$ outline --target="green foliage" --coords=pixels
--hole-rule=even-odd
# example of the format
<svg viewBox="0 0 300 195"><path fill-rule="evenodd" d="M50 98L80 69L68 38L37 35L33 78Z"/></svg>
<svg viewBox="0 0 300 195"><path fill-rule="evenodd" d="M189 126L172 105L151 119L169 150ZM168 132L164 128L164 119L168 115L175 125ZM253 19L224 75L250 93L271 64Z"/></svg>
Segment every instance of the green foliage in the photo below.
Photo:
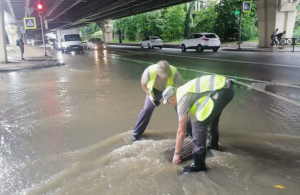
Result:
<svg viewBox="0 0 300 195"><path fill-rule="evenodd" d="M218 16L216 20L215 31L222 40L238 39L239 23L239 15L235 16L235 11L240 10L240 7L241 1L233 0L221 0L220 3L215 6L215 10L218 14ZM251 14L242 14L242 40L248 40L252 38L257 36L258 32L257 11L255 6L255 2L252 2Z"/></svg>
<svg viewBox="0 0 300 195"><path fill-rule="evenodd" d="M91 37L91 35L99 31L101 31L101 29L98 25L97 23L92 23L86 26L82 27L79 28L79 29L81 32L83 40L88 39L86 38ZM85 32L85 29L88 29L88 33Z"/></svg>
<svg viewBox="0 0 300 195"><path fill-rule="evenodd" d="M194 19L195 27L195 32L215 32L216 18L217 20L218 14L215 10L215 6L210 6L206 8L208 9L201 9L200 11L196 12L195 21Z"/></svg>
<svg viewBox="0 0 300 195"><path fill-rule="evenodd" d="M295 29L294 30L293 36L296 37L300 38L300 26L299 26Z"/></svg>
<svg viewBox="0 0 300 195"><path fill-rule="evenodd" d="M164 40L173 40L182 37L184 30L183 25L184 27L184 22L185 14L184 7L183 5L179 5L177 6L169 7L166 12L164 16L165 22L164 20L163 31L163 36Z"/></svg>
<svg viewBox="0 0 300 195"><path fill-rule="evenodd" d="M152 35L155 36L159 36L162 34L163 24L163 20L162 15L160 10L158 10L156 11L150 12L141 14L136 16L136 23L138 31L138 33L144 36L144 37Z"/></svg>
<svg viewBox="0 0 300 195"><path fill-rule="evenodd" d="M203 2L200 1L202 6L201 11L196 11L194 21L191 16L194 6L194 2L190 3L189 10L185 11L187 9L186 4L175 6L154 11L119 19L113 21L114 28L114 32L116 35L120 29L128 41L135 41L139 37L143 38L147 36L159 36L163 38L165 42L182 39L182 36L187 37L189 32L192 21L195 27L195 32L212 32L217 34L223 40L238 40L239 20L239 16L235 16L235 12L240 9L240 7L242 0L220 0L220 3L216 4L211 4L203 8ZM242 40L245 41L258 36L258 28L257 13L255 3L255 1L252 1L252 9L250 14L242 14ZM89 27L91 35L97 27L92 24ZM299 23L300 25L300 19L298 15ZM83 29L82 34L85 34Z"/></svg>
<svg viewBox="0 0 300 195"><path fill-rule="evenodd" d="M190 2L189 8L186 13L184 24L184 37L187 37L189 34L189 32L192 20L191 12L194 7L195 3L196 2L192 2L191 4ZM186 10L186 6L184 9Z"/></svg>

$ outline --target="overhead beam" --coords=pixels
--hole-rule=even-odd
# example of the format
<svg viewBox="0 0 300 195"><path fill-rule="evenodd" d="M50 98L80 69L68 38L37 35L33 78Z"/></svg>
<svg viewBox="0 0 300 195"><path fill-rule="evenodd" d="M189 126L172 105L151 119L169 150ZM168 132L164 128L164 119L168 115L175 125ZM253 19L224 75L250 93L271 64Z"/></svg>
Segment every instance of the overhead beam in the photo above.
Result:
<svg viewBox="0 0 300 195"><path fill-rule="evenodd" d="M58 8L57 7L65 0L55 0L46 12L45 15L46 17L50 16L53 12L54 11L56 11L54 10Z"/></svg>
<svg viewBox="0 0 300 195"><path fill-rule="evenodd" d="M83 0L78 0L70 6L59 14L53 18L52 18L48 20L52 21L66 12L75 6Z"/></svg>
<svg viewBox="0 0 300 195"><path fill-rule="evenodd" d="M78 20L89 17L94 17L104 12L108 12L114 9L118 9L118 8L126 5L132 3L139 1L137 0L123 0L109 1L108 3L108 0L104 1L99 1L99 0L90 4L82 9L77 11L75 14L75 20Z"/></svg>
<svg viewBox="0 0 300 195"><path fill-rule="evenodd" d="M7 5L10 12L14 20L16 21L16 17L13 9L11 4L10 0L6 0ZM1 1L2 1L3 0L1 0Z"/></svg>
<svg viewBox="0 0 300 195"><path fill-rule="evenodd" d="M144 3L144 4L129 8L122 9L116 10L116 11L101 15L98 17L90 19L87 19L87 21L95 22L107 19L116 19L129 16L147 12L162 8L180 4L181 3L190 2L190 0L172 0L174 1L166 0L156 0L152 2L150 2Z"/></svg>

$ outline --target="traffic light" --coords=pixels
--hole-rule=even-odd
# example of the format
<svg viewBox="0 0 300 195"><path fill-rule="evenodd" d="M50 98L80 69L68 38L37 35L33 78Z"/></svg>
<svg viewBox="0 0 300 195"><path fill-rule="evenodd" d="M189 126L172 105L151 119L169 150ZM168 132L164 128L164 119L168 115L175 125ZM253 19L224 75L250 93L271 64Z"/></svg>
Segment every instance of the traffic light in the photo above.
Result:
<svg viewBox="0 0 300 195"><path fill-rule="evenodd" d="M235 15L239 15L240 13L240 11L235 11Z"/></svg>
<svg viewBox="0 0 300 195"><path fill-rule="evenodd" d="M37 4L38 11L42 11L43 7L43 5L39 3L40 4Z"/></svg>

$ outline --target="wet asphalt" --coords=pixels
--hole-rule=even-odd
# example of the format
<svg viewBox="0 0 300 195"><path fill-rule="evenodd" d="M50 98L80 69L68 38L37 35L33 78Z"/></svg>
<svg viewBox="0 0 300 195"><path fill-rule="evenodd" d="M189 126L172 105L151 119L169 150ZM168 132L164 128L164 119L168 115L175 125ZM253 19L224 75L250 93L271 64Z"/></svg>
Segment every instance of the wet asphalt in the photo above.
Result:
<svg viewBox="0 0 300 195"><path fill-rule="evenodd" d="M283 52L231 52L219 51L215 53L211 51L197 52L193 50L182 51L178 49L143 49L136 47L109 46L105 49L86 50L84 54L64 54L54 50L50 50L54 57L64 62L65 66L1 73L0 88L0 123L1 147L0 194L127 194L183 194L197 194L200 190L204 194L295 194L299 189L300 171L299 167L300 107L300 72L299 53ZM143 106L145 95L141 89L139 80L144 69L160 60L166 60L172 65L178 68L185 81L207 74L222 74L236 80L236 96L225 110L220 123L221 134L220 143L222 152L214 152L214 158L206 160L209 168L207 173L181 175L177 173L184 164L176 166L166 162L160 155L166 147L174 142L178 120L172 106L162 106L155 111L145 134L146 140L138 143L132 143L131 134L138 115ZM282 185L286 187L286 191L279 191L273 185Z"/></svg>

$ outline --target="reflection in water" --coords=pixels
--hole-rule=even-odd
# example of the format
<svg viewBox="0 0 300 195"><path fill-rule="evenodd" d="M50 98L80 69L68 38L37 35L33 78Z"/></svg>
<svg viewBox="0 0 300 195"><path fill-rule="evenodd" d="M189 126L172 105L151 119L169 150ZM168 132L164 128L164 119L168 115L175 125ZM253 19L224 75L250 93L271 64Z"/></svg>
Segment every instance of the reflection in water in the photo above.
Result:
<svg viewBox="0 0 300 195"><path fill-rule="evenodd" d="M95 57L95 61L98 61L99 60L98 55L98 51L96 49L94 52Z"/></svg>

